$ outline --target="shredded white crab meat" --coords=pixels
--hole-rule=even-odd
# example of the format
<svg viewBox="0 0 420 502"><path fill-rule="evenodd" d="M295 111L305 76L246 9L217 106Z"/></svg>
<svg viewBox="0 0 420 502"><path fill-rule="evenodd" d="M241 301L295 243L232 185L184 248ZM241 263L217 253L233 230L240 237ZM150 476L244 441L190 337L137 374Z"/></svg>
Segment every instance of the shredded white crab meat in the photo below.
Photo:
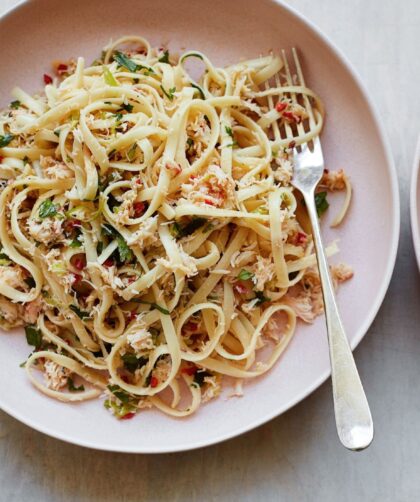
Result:
<svg viewBox="0 0 420 502"><path fill-rule="evenodd" d="M139 229L135 231L129 239L127 239L127 244L130 246L135 244L140 246L142 248L149 247L160 242L159 239L157 224L158 216L149 217L140 224Z"/></svg>
<svg viewBox="0 0 420 502"><path fill-rule="evenodd" d="M43 309L45 305L41 296L39 295L36 299L28 303L24 307L24 312L23 314L25 323L31 324L35 324L37 320L39 315Z"/></svg>
<svg viewBox="0 0 420 502"><path fill-rule="evenodd" d="M231 178L226 175L219 165L213 164L208 167L205 173L191 180L190 183L183 184L181 187L183 197L190 202L202 205L211 205L215 207L224 207L227 203L231 203L234 199L234 192L235 188L234 183Z"/></svg>
<svg viewBox="0 0 420 502"><path fill-rule="evenodd" d="M9 330L24 324L22 316L22 306L19 304L13 303L2 295L0 295L0 326L4 329Z"/></svg>
<svg viewBox="0 0 420 502"><path fill-rule="evenodd" d="M340 191L346 189L346 175L342 169L336 171L329 171L325 170L321 182L321 186L325 187L331 191Z"/></svg>
<svg viewBox="0 0 420 502"><path fill-rule="evenodd" d="M241 251L240 252L239 250L234 253L233 254L230 261L232 268L241 267L242 267L252 262L255 258L255 252L251 250Z"/></svg>
<svg viewBox="0 0 420 502"><path fill-rule="evenodd" d="M124 283L122 279L116 275L117 269L115 266L106 267L94 262L87 262L87 269L96 268L100 273L101 277L105 284L110 286L114 289L124 289L125 287Z"/></svg>
<svg viewBox="0 0 420 502"><path fill-rule="evenodd" d="M40 222L29 222L28 227L29 232L33 238L37 241L48 245L62 237L62 220L50 218L46 218Z"/></svg>
<svg viewBox="0 0 420 502"><path fill-rule="evenodd" d="M150 350L154 348L154 345L151 333L147 329L142 328L132 334L127 335L127 340L131 348L138 352L145 350Z"/></svg>
<svg viewBox="0 0 420 502"><path fill-rule="evenodd" d="M44 364L44 376L47 387L53 390L59 390L66 386L69 378L72 372L68 369L63 367L52 361L46 360Z"/></svg>
<svg viewBox="0 0 420 502"><path fill-rule="evenodd" d="M172 272L181 271L187 275L187 277L192 277L198 273L196 262L193 257L186 253L179 247L179 252L181 259L181 263L176 262L171 258L168 260L161 258L157 259L156 262L157 265L161 265L167 270Z"/></svg>
<svg viewBox="0 0 420 502"><path fill-rule="evenodd" d="M40 156L40 165L44 172L47 178L60 180L70 178L74 176L73 171L63 162L57 160L50 156Z"/></svg>
<svg viewBox="0 0 420 502"><path fill-rule="evenodd" d="M207 402L212 399L217 397L220 394L221 390L220 377L216 376L207 376L203 379L205 386L202 392L202 401L203 403Z"/></svg>
<svg viewBox="0 0 420 502"><path fill-rule="evenodd" d="M293 165L291 161L287 158L281 156L274 159L276 166L277 164L277 169L273 170L273 174L275 181L279 182L283 185L288 185L291 180L293 172Z"/></svg>
<svg viewBox="0 0 420 502"><path fill-rule="evenodd" d="M153 369L152 376L156 378L157 379L159 383L167 380L169 376L171 369L171 364L170 359L165 357L166 358L159 359L159 360L156 364L155 368Z"/></svg>
<svg viewBox="0 0 420 502"><path fill-rule="evenodd" d="M284 298L284 302L288 304L295 312L298 317L305 322L312 323L316 317L322 314L324 309L320 280L318 272L314 269L308 269L300 283L290 290ZM335 286L349 279L353 276L353 272L351 268L344 264L341 264L330 267L331 275Z"/></svg>
<svg viewBox="0 0 420 502"><path fill-rule="evenodd" d="M352 278L354 274L354 272L352 268L346 264L340 263L341 264L331 266L331 274L334 282L336 283L340 283L348 280Z"/></svg>
<svg viewBox="0 0 420 502"><path fill-rule="evenodd" d="M253 270L254 274L252 278L256 290L263 291L264 287L267 282L271 281L274 276L275 272L275 266L271 259L272 258L264 258L261 256L256 256L257 260L254 266Z"/></svg>
<svg viewBox="0 0 420 502"><path fill-rule="evenodd" d="M0 266L0 281L7 284L13 288L22 288L24 285L24 278L22 269L18 266Z"/></svg>

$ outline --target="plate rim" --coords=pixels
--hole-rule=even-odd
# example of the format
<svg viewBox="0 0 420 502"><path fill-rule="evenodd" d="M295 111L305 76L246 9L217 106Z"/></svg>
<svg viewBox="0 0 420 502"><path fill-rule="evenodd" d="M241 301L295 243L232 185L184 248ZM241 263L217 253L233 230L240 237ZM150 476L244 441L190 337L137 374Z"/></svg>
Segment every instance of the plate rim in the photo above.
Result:
<svg viewBox="0 0 420 502"><path fill-rule="evenodd" d="M418 185L420 182L419 175L420 177L420 134L419 134L416 146L411 176L410 191L410 216L412 240L417 262L418 268L420 272L420 228L419 213L420 207L419 205L420 201L417 200Z"/></svg>
<svg viewBox="0 0 420 502"><path fill-rule="evenodd" d="M267 0L272 4L282 8L309 28L339 60L352 77L366 102L369 112L375 123L386 161L387 170L389 174L392 203L392 216L393 222L391 230L392 235L389 257L386 268L378 293L364 322L350 343L352 351L356 348L371 326L379 311L389 287L396 262L400 231L400 201L398 177L390 145L385 128L380 118L377 106L370 97L367 87L347 57L320 28L295 8L281 0ZM326 381L331 376L331 370L327 368L313 383L282 406L240 428L222 434L209 440L203 439L187 445L183 443L173 444L169 447L147 448L132 447L126 446L118 447L112 444L103 443L99 445L92 441L81 440L69 434L65 434L50 430L40 423L31 421L31 419L3 403L0 394L0 409L27 426L51 437L72 444L101 451L107 451L124 453L145 454L171 453L189 451L208 446L212 446L244 434L264 424L286 412L310 395ZM17 4L4 12L0 17L0 23L7 17L14 15L31 0L20 0ZM417 260L420 268L420 234L418 236ZM420 161L420 137L419 139L416 158ZM413 226L413 204L411 204L412 216L411 221Z"/></svg>

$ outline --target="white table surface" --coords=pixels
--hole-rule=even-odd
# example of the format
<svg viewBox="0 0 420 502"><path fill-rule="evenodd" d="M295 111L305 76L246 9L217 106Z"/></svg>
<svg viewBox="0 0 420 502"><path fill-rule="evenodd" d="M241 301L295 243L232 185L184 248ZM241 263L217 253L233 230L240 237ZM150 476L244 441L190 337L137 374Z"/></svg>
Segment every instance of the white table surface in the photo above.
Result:
<svg viewBox="0 0 420 502"><path fill-rule="evenodd" d="M154 456L118 454L94 451L63 443L32 430L0 411L0 501L132 501L147 500L214 501L362 501L420 501L420 282L411 241L408 206L410 174L417 136L420 131L420 101L417 94L420 81L420 0L288 0L290 4L318 25L349 58L367 85L384 121L398 170L402 203L402 223L399 255L391 286L376 321L354 354L370 401L375 423L376 437L371 447L363 453L351 453L341 447L336 437L329 381L307 399L283 415L254 431L219 445L186 453ZM0 15L18 1L0 0Z"/></svg>

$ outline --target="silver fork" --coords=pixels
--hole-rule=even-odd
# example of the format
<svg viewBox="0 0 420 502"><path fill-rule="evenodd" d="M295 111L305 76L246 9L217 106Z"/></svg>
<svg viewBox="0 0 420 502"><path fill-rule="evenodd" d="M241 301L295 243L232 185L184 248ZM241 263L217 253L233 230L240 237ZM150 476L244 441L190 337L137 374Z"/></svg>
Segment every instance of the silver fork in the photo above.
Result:
<svg viewBox="0 0 420 502"><path fill-rule="evenodd" d="M373 439L374 432L371 414L367 400L338 310L328 264L322 241L315 200L315 190L322 177L324 170L324 163L320 140L318 136L310 142L294 148L294 171L292 181L293 186L300 191L303 196L312 226L313 235L323 296L328 337L331 368L335 416L338 435L342 444L347 448L353 450L361 450L369 446ZM300 96L309 116L309 126L315 126L315 114L309 99L304 95ZM296 71L298 85L305 85L300 63L295 49L292 49L293 58ZM294 135L291 126L287 126L274 132L276 136L293 140ZM288 61L283 50L284 69L287 85L292 85L293 81ZM301 134L305 130L303 124L298 124L297 131ZM294 102L298 102L298 97L292 93L291 98ZM275 83L280 84L278 74Z"/></svg>

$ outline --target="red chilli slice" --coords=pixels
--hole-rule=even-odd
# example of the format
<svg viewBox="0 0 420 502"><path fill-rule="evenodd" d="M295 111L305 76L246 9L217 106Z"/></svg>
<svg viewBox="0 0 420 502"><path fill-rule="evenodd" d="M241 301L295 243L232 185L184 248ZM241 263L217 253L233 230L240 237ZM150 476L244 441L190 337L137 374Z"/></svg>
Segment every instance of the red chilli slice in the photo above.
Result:
<svg viewBox="0 0 420 502"><path fill-rule="evenodd" d="M287 103L283 102L280 102L276 104L276 109L279 113L280 112L284 111L287 107L288 106Z"/></svg>
<svg viewBox="0 0 420 502"><path fill-rule="evenodd" d="M138 217L142 215L145 209L145 203L140 201L141 202L135 202L133 205L134 213L136 217Z"/></svg>
<svg viewBox="0 0 420 502"><path fill-rule="evenodd" d="M157 378L153 376L152 375L150 382L150 386L153 388L157 387L158 383L159 383Z"/></svg>
<svg viewBox="0 0 420 502"><path fill-rule="evenodd" d="M131 419L137 414L133 412L130 412L126 414L123 416L119 418L122 420L126 420Z"/></svg>
<svg viewBox="0 0 420 502"><path fill-rule="evenodd" d="M83 269L85 266L84 260L81 258L76 258L74 261L74 265L77 270L83 270Z"/></svg>
<svg viewBox="0 0 420 502"><path fill-rule="evenodd" d="M53 82L53 80L51 76L47 74L45 74L44 73L43 78L45 85L52 84Z"/></svg>
<svg viewBox="0 0 420 502"><path fill-rule="evenodd" d="M59 64L56 70L56 71L58 75L62 75L62 74L67 72L68 70L68 65L64 64Z"/></svg>
<svg viewBox="0 0 420 502"><path fill-rule="evenodd" d="M192 366L181 369L181 372L188 375L189 376L194 376L197 371L197 367L193 366Z"/></svg>

